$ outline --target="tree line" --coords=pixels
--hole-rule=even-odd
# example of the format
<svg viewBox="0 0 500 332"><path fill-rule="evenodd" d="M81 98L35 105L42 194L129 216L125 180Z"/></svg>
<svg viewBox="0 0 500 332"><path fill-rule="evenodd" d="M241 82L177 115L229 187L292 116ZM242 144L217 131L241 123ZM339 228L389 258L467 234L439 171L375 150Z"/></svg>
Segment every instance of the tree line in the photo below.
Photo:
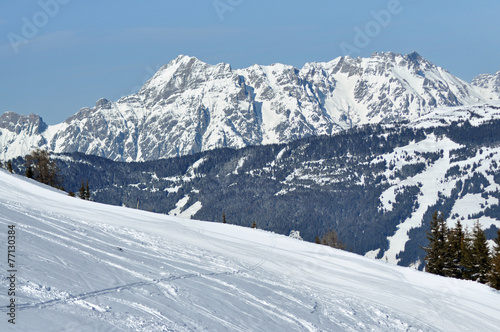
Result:
<svg viewBox="0 0 500 332"><path fill-rule="evenodd" d="M471 280L486 284L496 289L500 290L500 230L497 231L497 236L493 250L490 252L485 234L481 228L479 222L476 222L471 232L467 229L458 221L454 227L449 228L442 214L434 213L430 225L431 227L427 237L429 241L428 247L424 248L426 252L425 260L426 262L426 272L444 276L467 280Z"/></svg>
<svg viewBox="0 0 500 332"><path fill-rule="evenodd" d="M24 157L24 175L28 178L33 179L39 182L56 188L65 191L61 184L62 180L59 169L55 161L52 159L49 151L45 149L36 149ZM79 188L79 198L87 200L91 200L91 194L88 180L85 184L82 179L80 190ZM14 170L12 160L6 162L5 168L11 173L14 173ZM76 196L73 191L69 191L67 195L74 197ZM0 161L0 167L4 167L2 163Z"/></svg>

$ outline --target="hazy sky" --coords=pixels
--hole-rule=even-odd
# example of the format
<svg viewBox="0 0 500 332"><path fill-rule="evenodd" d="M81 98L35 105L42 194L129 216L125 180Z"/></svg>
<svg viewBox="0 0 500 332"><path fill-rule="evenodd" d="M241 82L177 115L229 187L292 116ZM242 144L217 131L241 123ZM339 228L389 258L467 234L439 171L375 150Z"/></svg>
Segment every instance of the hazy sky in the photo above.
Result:
<svg viewBox="0 0 500 332"><path fill-rule="evenodd" d="M84 106L93 106L100 97L114 100L136 91L160 67L181 54L191 55L211 64L227 62L234 68L243 68L256 63L264 65L280 62L301 68L306 62L327 61L349 53L353 56L369 57L372 52L391 51L404 54L416 51L425 58L467 81L482 73L493 73L500 70L500 26L498 18L500 11L500 1L412 0L177 0L107 1L83 0L26 0L22 1L0 1L0 114L7 110L23 114L38 113L49 125L61 122Z"/></svg>

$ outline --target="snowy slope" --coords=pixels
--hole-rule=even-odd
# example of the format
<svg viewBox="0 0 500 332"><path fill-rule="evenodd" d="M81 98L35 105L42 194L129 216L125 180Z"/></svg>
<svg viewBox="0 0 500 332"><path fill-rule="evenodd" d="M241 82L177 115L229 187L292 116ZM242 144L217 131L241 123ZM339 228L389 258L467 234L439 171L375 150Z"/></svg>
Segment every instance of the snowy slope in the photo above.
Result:
<svg viewBox="0 0 500 332"><path fill-rule="evenodd" d="M494 74L482 74L475 77L471 83L476 89L480 94L492 100L498 100L500 97L500 70Z"/></svg>
<svg viewBox="0 0 500 332"><path fill-rule="evenodd" d="M0 170L0 224L6 234L7 225L15 224L17 231L16 263L18 272L16 282L17 323L14 327L7 323L6 307L2 305L1 331L318 331L496 331L500 325L500 294L484 285L439 277L369 259L352 254L262 231L223 224L194 221L84 201ZM6 304L9 300L5 291L1 291L0 302ZM1 278L1 289L7 289L7 280ZM6 271L5 259L1 262L2 274Z"/></svg>
<svg viewBox="0 0 500 332"><path fill-rule="evenodd" d="M438 107L469 105L500 98L492 92L493 78L488 77L475 83L484 87L472 86L414 53L403 55L389 53L375 53L369 58L340 57L325 63L307 63L300 69L285 64L274 64L267 66L254 65L248 68L233 70L229 64L210 65L196 58L181 55L164 66L135 94L124 97L114 102L101 98L95 106L82 109L62 123L54 126L47 126L37 115L21 116L14 113L6 113L0 117L0 158L5 160L29 153L32 148L41 147L56 152L80 152L122 161L143 161L189 154L224 147L240 148L250 145L285 143L305 137L334 133L353 126L371 123L389 123L405 120L414 120Z"/></svg>

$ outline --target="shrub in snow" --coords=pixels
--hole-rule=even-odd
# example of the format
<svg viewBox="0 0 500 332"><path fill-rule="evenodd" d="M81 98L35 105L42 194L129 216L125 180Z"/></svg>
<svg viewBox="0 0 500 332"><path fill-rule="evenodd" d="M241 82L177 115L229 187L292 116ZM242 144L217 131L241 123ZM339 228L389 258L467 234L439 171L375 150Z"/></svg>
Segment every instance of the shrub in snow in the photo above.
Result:
<svg viewBox="0 0 500 332"><path fill-rule="evenodd" d="M289 237L300 240L303 240L300 235L300 232L299 231L291 230Z"/></svg>

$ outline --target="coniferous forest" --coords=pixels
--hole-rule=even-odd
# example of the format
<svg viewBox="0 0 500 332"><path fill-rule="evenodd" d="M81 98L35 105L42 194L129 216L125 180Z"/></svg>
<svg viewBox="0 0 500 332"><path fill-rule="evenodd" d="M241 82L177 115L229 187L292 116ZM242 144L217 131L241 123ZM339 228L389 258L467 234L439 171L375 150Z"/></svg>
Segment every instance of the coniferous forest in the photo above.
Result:
<svg viewBox="0 0 500 332"><path fill-rule="evenodd" d="M494 288L500 289L500 230L498 230L494 248L490 253L488 246L486 236L479 223L480 222L476 222L472 230L464 229L460 221L457 221L455 227L448 227L443 215L434 211L428 233L429 244L425 249L427 253L425 258L426 262L426 271L434 274L461 279L471 280L490 285Z"/></svg>

